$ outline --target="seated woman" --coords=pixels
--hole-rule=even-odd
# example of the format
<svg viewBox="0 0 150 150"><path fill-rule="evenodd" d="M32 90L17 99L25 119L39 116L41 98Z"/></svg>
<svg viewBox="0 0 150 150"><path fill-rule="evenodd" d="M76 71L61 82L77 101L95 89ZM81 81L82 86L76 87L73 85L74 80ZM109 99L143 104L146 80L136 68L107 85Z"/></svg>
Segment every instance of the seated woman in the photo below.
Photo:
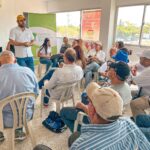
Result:
<svg viewBox="0 0 150 150"><path fill-rule="evenodd" d="M44 42L40 48L39 52L38 53L38 57L40 57L40 63L42 64L46 64L46 72L47 72L52 63L50 59L51 55L51 46L50 39L46 38L45 38Z"/></svg>
<svg viewBox="0 0 150 150"><path fill-rule="evenodd" d="M76 60L76 64L80 66L81 66L82 69L85 69L86 63L86 59L84 55L84 53L81 47L80 46L76 46L75 48L74 46L74 51L75 49L77 57Z"/></svg>

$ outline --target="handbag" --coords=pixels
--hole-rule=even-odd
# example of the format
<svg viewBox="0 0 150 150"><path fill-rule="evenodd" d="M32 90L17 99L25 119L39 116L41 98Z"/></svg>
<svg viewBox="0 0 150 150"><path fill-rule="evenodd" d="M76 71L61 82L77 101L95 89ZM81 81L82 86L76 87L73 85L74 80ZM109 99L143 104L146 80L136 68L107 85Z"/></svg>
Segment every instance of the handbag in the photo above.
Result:
<svg viewBox="0 0 150 150"><path fill-rule="evenodd" d="M67 127L57 112L53 111L51 111L48 116L42 123L45 127L53 132L57 133L61 133L65 131L67 128Z"/></svg>

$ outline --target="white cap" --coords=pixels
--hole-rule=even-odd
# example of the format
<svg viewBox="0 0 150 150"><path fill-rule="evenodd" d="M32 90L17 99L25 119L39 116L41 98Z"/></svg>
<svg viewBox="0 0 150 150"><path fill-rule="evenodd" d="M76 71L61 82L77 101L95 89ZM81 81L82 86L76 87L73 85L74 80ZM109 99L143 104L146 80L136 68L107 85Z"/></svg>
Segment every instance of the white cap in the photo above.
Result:
<svg viewBox="0 0 150 150"><path fill-rule="evenodd" d="M88 96L92 102L93 106L94 106L96 111L99 116L106 120L114 121L116 117L117 118L122 115L123 109L123 101L119 94L114 90L108 87L105 87L101 88L97 83L93 82L91 82L88 86L86 90ZM112 119L113 117L114 119Z"/></svg>
<svg viewBox="0 0 150 150"><path fill-rule="evenodd" d="M140 57L146 57L144 58L150 59L150 50L145 50L141 53Z"/></svg>

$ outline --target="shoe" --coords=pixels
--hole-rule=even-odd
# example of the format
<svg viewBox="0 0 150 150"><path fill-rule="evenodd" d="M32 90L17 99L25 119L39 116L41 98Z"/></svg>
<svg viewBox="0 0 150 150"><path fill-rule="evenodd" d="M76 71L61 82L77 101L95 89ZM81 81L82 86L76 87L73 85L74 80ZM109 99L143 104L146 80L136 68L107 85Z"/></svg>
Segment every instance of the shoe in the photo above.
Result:
<svg viewBox="0 0 150 150"><path fill-rule="evenodd" d="M46 108L49 104L49 98L45 97L44 98L43 104Z"/></svg>
<svg viewBox="0 0 150 150"><path fill-rule="evenodd" d="M16 130L15 133L15 140L18 141L22 141L26 139L26 134L21 130Z"/></svg>
<svg viewBox="0 0 150 150"><path fill-rule="evenodd" d="M4 136L2 132L0 132L0 142L3 142L5 140Z"/></svg>

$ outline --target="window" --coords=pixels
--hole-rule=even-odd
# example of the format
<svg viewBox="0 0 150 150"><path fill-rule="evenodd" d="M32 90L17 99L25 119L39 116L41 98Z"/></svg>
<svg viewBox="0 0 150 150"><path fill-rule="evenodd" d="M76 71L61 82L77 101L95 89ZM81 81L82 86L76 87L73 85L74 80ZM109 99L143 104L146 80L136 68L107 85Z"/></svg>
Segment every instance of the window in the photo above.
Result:
<svg viewBox="0 0 150 150"><path fill-rule="evenodd" d="M136 6L120 7L118 10L117 28L116 31L116 40L121 40L125 42L127 44L142 46L150 46L150 5L139 5L141 6Z"/></svg>
<svg viewBox="0 0 150 150"><path fill-rule="evenodd" d="M57 13L56 16L57 32L57 37L63 37L65 36L71 38L80 38L80 11L74 11L76 12L71 12Z"/></svg>
<svg viewBox="0 0 150 150"><path fill-rule="evenodd" d="M150 6L147 6L146 8L145 19L143 27L143 31L142 36L141 45L146 46L150 46Z"/></svg>
<svg viewBox="0 0 150 150"><path fill-rule="evenodd" d="M142 21L143 15L144 6L131 6L129 7L123 7L119 8L118 14L117 27L116 40L123 40L125 43L130 44L138 45L139 43L140 34Z"/></svg>

